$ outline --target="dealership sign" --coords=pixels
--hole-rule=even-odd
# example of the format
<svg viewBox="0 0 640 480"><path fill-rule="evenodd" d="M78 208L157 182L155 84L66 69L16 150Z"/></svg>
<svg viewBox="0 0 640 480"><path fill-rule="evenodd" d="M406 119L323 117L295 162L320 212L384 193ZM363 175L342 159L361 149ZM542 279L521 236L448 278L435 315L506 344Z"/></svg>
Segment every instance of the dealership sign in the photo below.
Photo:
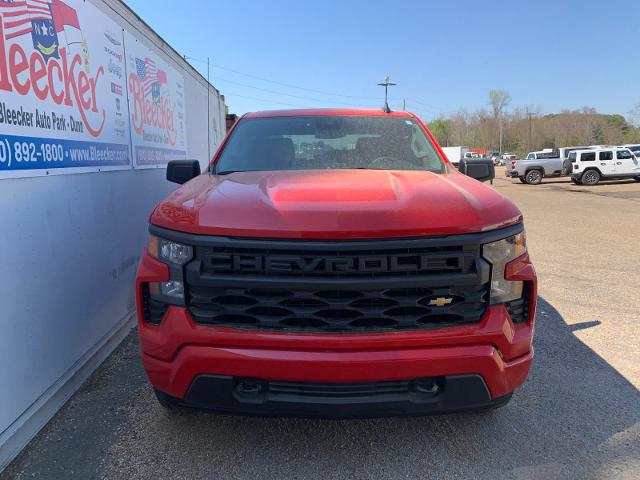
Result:
<svg viewBox="0 0 640 480"><path fill-rule="evenodd" d="M141 167L161 165L172 159L186 158L186 140L184 124L184 78L158 56L152 53L131 35L126 32L125 41L127 48L127 85L128 89L133 156L136 166Z"/></svg>
<svg viewBox="0 0 640 480"><path fill-rule="evenodd" d="M0 0L0 178L55 173L131 168L134 158L139 165L152 166L163 164L172 158L184 158L186 150L184 129L183 78L167 66L155 55L89 2L78 0ZM135 52L129 72L125 56L125 36Z"/></svg>

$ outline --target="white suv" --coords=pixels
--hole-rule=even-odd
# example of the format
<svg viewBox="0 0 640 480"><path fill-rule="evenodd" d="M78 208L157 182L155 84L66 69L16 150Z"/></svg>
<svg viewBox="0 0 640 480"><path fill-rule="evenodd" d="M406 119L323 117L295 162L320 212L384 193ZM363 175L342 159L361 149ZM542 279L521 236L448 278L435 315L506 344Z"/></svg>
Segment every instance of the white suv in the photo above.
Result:
<svg viewBox="0 0 640 480"><path fill-rule="evenodd" d="M589 150L580 150L574 151L569 154L569 158L572 163L571 178L574 183L589 185L595 185L602 179L617 179L632 178L640 182L640 159L636 158L632 152L627 148L608 147Z"/></svg>

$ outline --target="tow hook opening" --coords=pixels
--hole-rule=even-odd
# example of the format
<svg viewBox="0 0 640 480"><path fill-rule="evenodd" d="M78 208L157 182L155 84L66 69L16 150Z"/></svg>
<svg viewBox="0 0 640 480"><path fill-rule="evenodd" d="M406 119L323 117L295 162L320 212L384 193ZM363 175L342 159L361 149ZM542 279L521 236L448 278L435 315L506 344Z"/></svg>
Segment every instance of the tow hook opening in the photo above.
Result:
<svg viewBox="0 0 640 480"><path fill-rule="evenodd" d="M423 379L418 379L414 381L414 389L417 393L430 394L437 394L441 389L440 381L436 378L425 378Z"/></svg>

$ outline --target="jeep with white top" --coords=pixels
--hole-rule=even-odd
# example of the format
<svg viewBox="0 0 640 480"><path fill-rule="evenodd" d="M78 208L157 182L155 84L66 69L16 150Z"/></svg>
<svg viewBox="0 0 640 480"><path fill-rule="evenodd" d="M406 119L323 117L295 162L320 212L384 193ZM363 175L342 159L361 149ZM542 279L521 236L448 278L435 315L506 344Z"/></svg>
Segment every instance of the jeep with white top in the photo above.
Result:
<svg viewBox="0 0 640 480"><path fill-rule="evenodd" d="M640 159L636 158L629 148L618 148L612 147L592 150L580 150L571 152L569 156L572 165L571 178L574 183L586 185L596 185L601 180L621 179L632 178L640 183Z"/></svg>

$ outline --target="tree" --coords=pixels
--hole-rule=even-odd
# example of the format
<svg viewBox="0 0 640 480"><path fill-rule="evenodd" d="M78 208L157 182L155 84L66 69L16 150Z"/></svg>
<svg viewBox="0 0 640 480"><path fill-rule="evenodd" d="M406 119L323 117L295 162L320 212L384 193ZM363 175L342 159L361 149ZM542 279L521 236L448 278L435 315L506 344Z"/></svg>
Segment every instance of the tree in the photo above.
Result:
<svg viewBox="0 0 640 480"><path fill-rule="evenodd" d="M491 90L489 93L490 104L493 110L493 114L495 119L497 120L501 117L504 110L510 103L511 99L511 96L509 92L505 90Z"/></svg>
<svg viewBox="0 0 640 480"><path fill-rule="evenodd" d="M631 123L633 123L635 127L640 127L640 102L638 102L629 113Z"/></svg>
<svg viewBox="0 0 640 480"><path fill-rule="evenodd" d="M503 136L503 111L509 104L511 100L511 96L509 92L505 90L491 90L489 93L490 104L493 110L494 119L497 124L498 134L499 151L502 153Z"/></svg>
<svg viewBox="0 0 640 480"><path fill-rule="evenodd" d="M429 123L428 127L438 142L442 146L449 146L449 142L451 133L453 128L453 124L452 120L446 119L436 119Z"/></svg>

